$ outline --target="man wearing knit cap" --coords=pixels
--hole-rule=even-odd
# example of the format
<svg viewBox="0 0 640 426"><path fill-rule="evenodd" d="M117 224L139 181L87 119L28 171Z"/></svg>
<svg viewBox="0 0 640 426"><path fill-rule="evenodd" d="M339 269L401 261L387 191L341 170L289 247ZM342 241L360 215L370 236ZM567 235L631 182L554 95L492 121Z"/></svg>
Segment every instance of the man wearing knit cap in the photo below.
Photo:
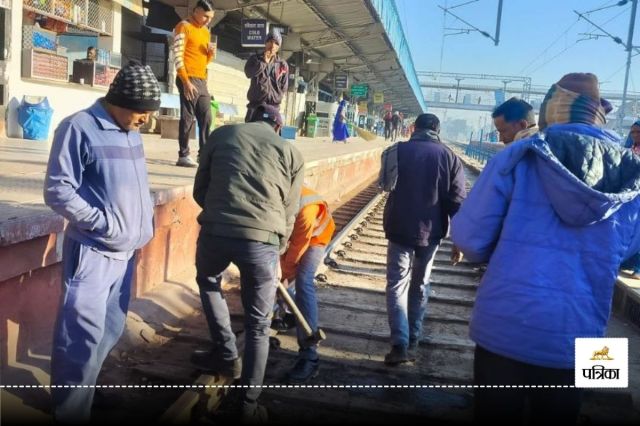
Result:
<svg viewBox="0 0 640 426"><path fill-rule="evenodd" d="M135 268L135 251L145 245L153 236L153 206L148 185L142 138L138 130L160 106L160 87L150 67L132 61L117 74L105 98L100 99L89 108L64 119L55 131L44 186L44 202L68 221L64 237L62 261L62 294L54 331L51 366L51 385L74 387L68 388L52 388L53 412L56 421L62 423L88 422L95 389L90 387L95 384L103 362L123 332L128 308L131 284Z"/></svg>
<svg viewBox="0 0 640 426"><path fill-rule="evenodd" d="M510 144L487 164L452 223L451 238L471 262L489 262L479 286L470 324L470 337L476 344L474 367L475 395L476 422L523 424L523 412L529 411L531 424L558 423L575 425L581 404L580 389L574 388L575 338L604 337L610 312L614 285L621 262L640 250L640 157L621 147L619 136L603 128L610 105L600 97L597 77L592 74L573 73L566 75L548 91L540 110L539 125L541 133ZM549 388L502 389L493 387L509 385L553 386Z"/></svg>
<svg viewBox="0 0 640 426"><path fill-rule="evenodd" d="M201 226L196 255L197 282L204 311L212 338L212 349L194 352L191 361L201 369L240 379L240 384L247 388L234 390L230 411L241 415L246 421L264 418L264 411L257 403L264 377L269 348L269 336L270 318L275 298L279 257L284 252L296 219L304 175L304 162L301 153L278 135L283 119L275 106L258 106L251 123L222 126L213 132L203 150L193 189L193 198L203 209L197 220ZM222 273L232 262L239 267L242 303L245 311L245 341L244 360L240 361L227 306L222 289Z"/></svg>
<svg viewBox="0 0 640 426"><path fill-rule="evenodd" d="M245 75L251 79L250 87L247 94L248 102L247 109L246 122L250 122L257 107L264 104L273 106L279 109L282 100L288 88L289 70L287 62L280 58L277 54L280 49L282 42L282 37L280 33L277 29L272 29L267 37L264 52L261 54L254 54L247 61L245 65Z"/></svg>

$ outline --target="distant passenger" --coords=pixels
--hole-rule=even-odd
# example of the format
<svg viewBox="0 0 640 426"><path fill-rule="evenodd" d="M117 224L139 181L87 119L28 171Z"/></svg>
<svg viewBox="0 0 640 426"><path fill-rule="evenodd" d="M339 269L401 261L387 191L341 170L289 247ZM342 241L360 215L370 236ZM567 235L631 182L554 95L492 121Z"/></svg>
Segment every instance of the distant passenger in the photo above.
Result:
<svg viewBox="0 0 640 426"><path fill-rule="evenodd" d="M445 145L439 140L440 124L438 117L432 114L422 114L415 120L415 131L408 142L395 144L383 151L379 186L390 193L384 211L383 226L388 243L387 256L387 279L386 294L388 319L391 332L391 350L385 357L384 364L393 365L407 362L413 357L422 337L422 328L430 290L430 275L435 255L442 239L447 236L449 219L455 215L466 195L464 171L460 159ZM459 261L459 252L454 247L451 260Z"/></svg>
<svg viewBox="0 0 640 426"><path fill-rule="evenodd" d="M532 106L523 100L513 97L502 104L495 109L492 114L493 121L496 128L499 133L500 141L507 145L515 141L527 138L537 133L538 131Z"/></svg>
<svg viewBox="0 0 640 426"><path fill-rule="evenodd" d="M392 131L391 135L392 143L396 141L399 135L400 127L402 122L402 118L399 112L395 111L392 117L391 123L392 125Z"/></svg>
<svg viewBox="0 0 640 426"><path fill-rule="evenodd" d="M334 119L333 128L333 143L342 142L346 144L349 137L349 133L346 120L346 110L347 104L346 100L341 100L337 111Z"/></svg>
<svg viewBox="0 0 640 426"><path fill-rule="evenodd" d="M392 118L393 114L390 110L387 110L383 118L384 124L384 135L385 141L389 140L391 137Z"/></svg>
<svg viewBox="0 0 640 426"><path fill-rule="evenodd" d="M502 389L478 388L475 392L476 422L486 424L522 424L525 411L531 414L530 424L575 424L580 410L581 390L575 388L575 339L581 337L604 337L611 309L613 291L620 263L640 250L640 158L621 146L619 136L603 128L612 106L600 97L598 78L592 74L567 74L548 91L540 110L539 127L544 136L534 135L497 154L488 162L459 212L452 220L452 239L470 261L489 263L479 286L470 324L470 337L476 344L474 367L475 386L531 385L560 386L542 389Z"/></svg>

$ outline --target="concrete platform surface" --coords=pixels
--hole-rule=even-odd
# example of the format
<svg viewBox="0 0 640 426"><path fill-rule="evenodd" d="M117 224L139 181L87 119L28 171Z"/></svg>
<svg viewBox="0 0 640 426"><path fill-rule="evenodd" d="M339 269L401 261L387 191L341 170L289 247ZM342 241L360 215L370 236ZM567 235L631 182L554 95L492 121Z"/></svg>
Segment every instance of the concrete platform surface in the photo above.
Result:
<svg viewBox="0 0 640 426"><path fill-rule="evenodd" d="M0 247L25 238L20 235L35 237L46 234L45 230L56 232L62 230L62 220L44 205L42 191L50 145L46 142L4 138L0 138ZM185 191L189 192L197 169L176 167L177 153L177 140L160 139L159 135L144 134L144 138L150 186L156 200L156 204L161 204ZM380 149L388 145L382 138L369 142L355 136L346 144L332 144L329 138L299 138L293 143L302 153L309 168L315 162ZM42 227L41 231L32 229L31 235L25 227L34 227L34 221ZM191 141L191 147L197 149L197 141Z"/></svg>

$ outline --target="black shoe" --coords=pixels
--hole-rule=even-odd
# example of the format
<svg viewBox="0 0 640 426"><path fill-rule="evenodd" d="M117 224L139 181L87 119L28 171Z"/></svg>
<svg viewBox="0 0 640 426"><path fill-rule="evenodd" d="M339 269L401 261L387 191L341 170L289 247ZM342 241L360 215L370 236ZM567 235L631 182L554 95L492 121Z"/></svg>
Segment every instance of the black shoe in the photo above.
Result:
<svg viewBox="0 0 640 426"><path fill-rule="evenodd" d="M94 395L92 406L93 408L101 410L112 410L121 406L122 406L124 399L120 394L114 393L106 393L101 389L96 389Z"/></svg>
<svg viewBox="0 0 640 426"><path fill-rule="evenodd" d="M277 318L273 320L272 319L271 328L280 332L285 332L296 327L296 323L295 316L287 312L282 318Z"/></svg>
<svg viewBox="0 0 640 426"><path fill-rule="evenodd" d="M310 360L302 358L298 358L297 362L289 373L287 379L289 384L303 384L308 382L313 378L317 377L319 370L319 360Z"/></svg>
<svg viewBox="0 0 640 426"><path fill-rule="evenodd" d="M210 350L195 350L192 354L190 360L193 365L202 370L209 373L213 373L232 378L235 380L241 378L242 366L242 361L240 357L233 360L221 360L217 354Z"/></svg>
<svg viewBox="0 0 640 426"><path fill-rule="evenodd" d="M409 359L406 347L401 345L394 345L389 353L385 355L384 363L387 365L397 365L403 363L409 362Z"/></svg>

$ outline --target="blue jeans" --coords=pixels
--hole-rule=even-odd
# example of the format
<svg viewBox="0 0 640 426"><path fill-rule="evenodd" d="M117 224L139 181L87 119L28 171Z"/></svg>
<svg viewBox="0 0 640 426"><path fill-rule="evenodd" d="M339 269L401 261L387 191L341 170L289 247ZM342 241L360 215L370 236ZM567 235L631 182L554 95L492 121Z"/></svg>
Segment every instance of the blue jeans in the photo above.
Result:
<svg viewBox="0 0 640 426"><path fill-rule="evenodd" d="M316 273L318 267L324 258L325 246L310 246L303 255L296 269L295 284L287 289L288 292L295 301L297 306L308 323L311 329L315 331L318 327L318 311L315 282L314 280ZM302 341L306 338L303 328L298 323L297 332L299 347L299 357L310 360L315 360L318 358L317 351L317 344L303 349ZM275 305L274 312L281 310L283 308L278 304ZM289 312L288 307L285 306L284 310Z"/></svg>
<svg viewBox="0 0 640 426"><path fill-rule="evenodd" d="M310 246L302 257L296 269L295 294L295 301L297 306L308 323L311 329L315 331L318 327L318 309L315 284L314 280L317 269L324 257L325 246ZM304 331L299 324L297 330L298 341L300 347L299 354L300 358L314 360L318 358L317 349L317 344L303 349L302 343L306 337Z"/></svg>
<svg viewBox="0 0 640 426"><path fill-rule="evenodd" d="M65 238L63 245L63 269L62 280L63 288L60 306L54 331L51 366L51 385L94 385L105 359L124 331L130 295L131 284L134 270L135 256L126 261L109 258L70 238ZM56 421L62 423L86 423L90 421L91 407L95 388L52 388L53 412Z"/></svg>
<svg viewBox="0 0 640 426"><path fill-rule="evenodd" d="M279 259L279 247L261 242L213 236L201 232L198 240L196 257L197 279L202 303L214 347L223 360L232 360L238 357L235 336L231 328L230 314L222 290L222 274L231 262L239 267L241 279L241 298L244 311L245 341L245 349L242 367L241 385L262 385L264 378L269 348L269 335L270 321L277 285L277 263ZM243 389L245 404L255 404L261 392L261 387Z"/></svg>
<svg viewBox="0 0 640 426"><path fill-rule="evenodd" d="M388 319L391 332L391 344L407 347L410 340L419 341L421 337L423 321L426 311L430 287L429 279L438 244L417 248L406 246L389 241L387 253L387 279L386 296Z"/></svg>

